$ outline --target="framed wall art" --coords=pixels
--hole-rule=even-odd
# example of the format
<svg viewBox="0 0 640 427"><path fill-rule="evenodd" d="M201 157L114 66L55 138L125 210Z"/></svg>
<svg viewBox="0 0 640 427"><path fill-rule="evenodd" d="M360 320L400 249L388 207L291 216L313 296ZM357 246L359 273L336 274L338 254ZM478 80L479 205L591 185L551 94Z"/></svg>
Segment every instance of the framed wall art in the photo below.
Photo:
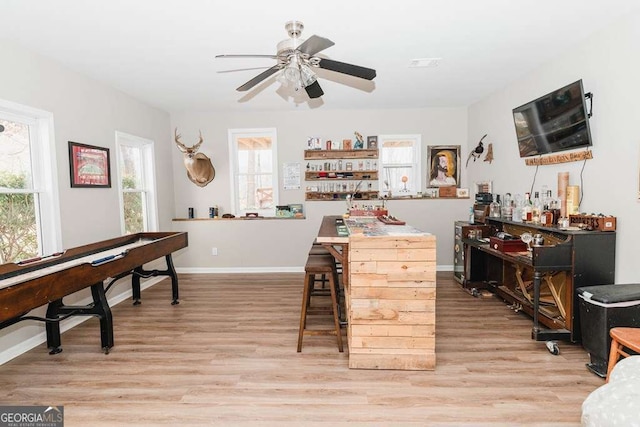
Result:
<svg viewBox="0 0 640 427"><path fill-rule="evenodd" d="M427 146L427 161L429 173L427 177L428 187L460 186L460 172L459 168L460 160L460 146L446 146Z"/></svg>
<svg viewBox="0 0 640 427"><path fill-rule="evenodd" d="M93 146L69 141L70 180L72 188L111 188L110 161L109 149L101 147Z"/></svg>

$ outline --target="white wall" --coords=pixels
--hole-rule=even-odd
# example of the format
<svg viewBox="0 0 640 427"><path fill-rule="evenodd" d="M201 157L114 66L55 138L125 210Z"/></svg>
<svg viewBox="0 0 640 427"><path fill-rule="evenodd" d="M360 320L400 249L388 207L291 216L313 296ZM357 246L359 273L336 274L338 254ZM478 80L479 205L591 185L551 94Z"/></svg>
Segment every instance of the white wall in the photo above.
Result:
<svg viewBox="0 0 640 427"><path fill-rule="evenodd" d="M303 171L305 164L303 157L307 139L311 136L335 140L353 137L355 130L364 135L397 134L422 134L422 155L424 162L422 176L426 176L426 145L461 145L463 158L466 152L466 108L442 109L311 111L268 113L250 113L226 114L207 112L171 114L172 128L177 127L184 143L190 145L197 141L198 131L202 131L204 141L200 150L210 157L216 169L216 179L203 189L190 182L186 176L180 153L175 149L174 158L175 218L185 218L189 207L194 206L198 217L208 217L208 206L219 205L222 212L229 212L231 207L227 131L231 128L255 128L276 127L278 136L279 167L288 162L300 162ZM247 269L301 271L309 248L318 230L323 215L339 215L346 211L346 203L338 201L304 201L304 180L300 190L283 190L281 180L279 204L305 203L306 220L208 221L174 221L173 231L189 231L189 248L174 258L180 271L238 271ZM413 226L436 235L438 264L441 269L453 269L453 221L467 218L467 213L472 203L469 199L453 200L428 200L394 200L388 203L391 214L403 219ZM211 247L218 247L218 256L211 256ZM465 170L461 172L462 187L466 182Z"/></svg>
<svg viewBox="0 0 640 427"><path fill-rule="evenodd" d="M488 140L494 144L494 164L479 163L470 169L469 180L474 181L493 180L495 193L523 193L530 190L536 170L535 166L527 166L518 154L515 131L511 112L513 108L579 79L583 79L585 91L593 93L593 117L589 120L593 137L593 159L587 161L580 181L582 162L540 166L535 179L535 191L545 184L556 192L558 172L569 171L571 185L580 185L585 192L580 211L590 213L601 213L617 216L616 283L640 282L640 273L638 269L637 241L640 236L640 204L637 200L640 162L640 135L637 124L640 119L640 105L635 97L640 86L640 51L637 44L640 39L640 14L635 14L614 24L542 67L469 108L469 140L488 132Z"/></svg>
<svg viewBox="0 0 640 427"><path fill-rule="evenodd" d="M119 202L115 177L115 131L121 131L155 141L156 163L160 172L157 177L160 229L170 229L173 212L173 180L171 162L173 144L170 139L169 114L147 106L120 92L84 77L40 56L35 55L15 45L0 41L0 57L3 65L0 69L0 98L6 100L53 113L55 136L62 229L62 248L70 248L114 237L121 235L120 226ZM67 140L110 148L111 154L112 189L82 189L70 187L68 151ZM0 364L4 354L12 353L14 347L24 342L38 343L43 338L44 324L27 321L0 330ZM131 289L127 282L112 289L108 296L111 301ZM74 295L64 302L71 303L84 300L91 294L87 290ZM41 307L39 315L45 311Z"/></svg>

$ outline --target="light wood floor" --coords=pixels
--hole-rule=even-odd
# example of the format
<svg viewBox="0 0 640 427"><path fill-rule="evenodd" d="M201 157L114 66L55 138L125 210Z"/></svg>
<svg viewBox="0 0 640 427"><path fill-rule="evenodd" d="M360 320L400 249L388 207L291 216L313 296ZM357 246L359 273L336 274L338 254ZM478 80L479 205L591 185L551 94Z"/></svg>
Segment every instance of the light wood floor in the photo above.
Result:
<svg viewBox="0 0 640 427"><path fill-rule="evenodd" d="M296 351L303 274L237 275L180 275L181 305L170 306L170 283L168 279L143 292L143 305L134 307L127 302L114 307L115 346L107 356L101 352L97 319L92 319L62 335L63 352L52 357L42 345L0 367L0 405L64 405L65 426L100 426L289 425L450 426L579 425L582 400L604 381L585 369L588 356L579 345L560 343L561 354L553 357L542 343L530 340L531 318L515 313L495 297L477 299L460 289L450 273L438 273L436 352L438 365L435 371L380 371L347 369L348 353L338 354L334 337L305 336L302 354Z"/></svg>

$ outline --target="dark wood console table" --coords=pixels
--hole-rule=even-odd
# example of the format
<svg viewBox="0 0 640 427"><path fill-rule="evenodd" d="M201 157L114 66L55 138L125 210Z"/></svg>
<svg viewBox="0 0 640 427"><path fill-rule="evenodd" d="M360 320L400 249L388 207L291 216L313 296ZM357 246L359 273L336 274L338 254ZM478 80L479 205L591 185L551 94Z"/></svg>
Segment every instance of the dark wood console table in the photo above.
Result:
<svg viewBox="0 0 640 427"><path fill-rule="evenodd" d="M461 236L467 255L474 258L474 262L466 262L465 266L475 271L465 272L465 276L480 281L479 286L489 288L513 307L526 313L533 317L532 339L543 341L561 339L576 342L580 341L579 303L576 288L615 283L615 232L568 230L525 223L518 223L496 218L487 218L486 223L491 229L491 236L502 231L518 237L523 233L540 234L544 237L544 246L533 246L531 252L501 252L485 241ZM554 353L558 349L548 348Z"/></svg>

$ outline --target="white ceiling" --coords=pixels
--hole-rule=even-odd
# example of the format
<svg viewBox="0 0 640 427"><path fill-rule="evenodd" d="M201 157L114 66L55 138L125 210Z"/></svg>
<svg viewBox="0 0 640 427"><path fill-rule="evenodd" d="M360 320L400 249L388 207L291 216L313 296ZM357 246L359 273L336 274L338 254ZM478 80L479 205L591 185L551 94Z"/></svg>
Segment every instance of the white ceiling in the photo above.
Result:
<svg viewBox="0 0 640 427"><path fill-rule="evenodd" d="M236 111L252 110L337 109L452 107L469 105L563 53L592 33L640 7L638 0L394 0L326 0L322 1L302 0L104 0L0 0L0 38L8 39L54 59L68 67L121 90L149 104L170 112L187 110ZM247 93L234 90L263 70L223 71L242 68L269 67L276 63L271 59L214 59L216 54L276 54L276 43L288 37L283 25L292 19L304 22L303 39L314 34L331 39L336 44L320 53L331 59L377 69L377 76L372 82L324 70L317 70L325 96L311 102L304 93L290 98L281 89L273 76ZM442 57L437 68L408 68L412 59Z"/></svg>

